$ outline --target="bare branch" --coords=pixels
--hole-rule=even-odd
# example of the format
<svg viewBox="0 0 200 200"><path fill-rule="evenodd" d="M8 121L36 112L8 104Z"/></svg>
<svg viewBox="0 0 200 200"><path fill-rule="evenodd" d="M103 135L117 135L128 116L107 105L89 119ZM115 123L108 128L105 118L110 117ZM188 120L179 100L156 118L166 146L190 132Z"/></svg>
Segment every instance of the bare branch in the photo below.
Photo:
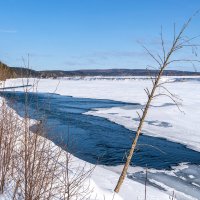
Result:
<svg viewBox="0 0 200 200"><path fill-rule="evenodd" d="M178 103L173 97L172 99L172 96L165 93L160 93L158 94L153 97L154 99L161 96L165 96L172 100L173 101L175 105L178 109L180 112L184 113L184 111L182 111L180 107L182 105L179 101Z"/></svg>
<svg viewBox="0 0 200 200"><path fill-rule="evenodd" d="M161 35L160 33L161 38L161 42L163 54L163 60L167 59L166 58L166 53L164 43L163 34L162 25L161 28Z"/></svg>
<svg viewBox="0 0 200 200"><path fill-rule="evenodd" d="M195 62L200 63L200 60L192 59L175 59L170 61L166 64L168 65L172 63L179 62Z"/></svg>
<svg viewBox="0 0 200 200"><path fill-rule="evenodd" d="M142 46L153 59L154 60L158 63L159 67L160 66L163 64L161 63L160 62L148 49L143 45Z"/></svg>

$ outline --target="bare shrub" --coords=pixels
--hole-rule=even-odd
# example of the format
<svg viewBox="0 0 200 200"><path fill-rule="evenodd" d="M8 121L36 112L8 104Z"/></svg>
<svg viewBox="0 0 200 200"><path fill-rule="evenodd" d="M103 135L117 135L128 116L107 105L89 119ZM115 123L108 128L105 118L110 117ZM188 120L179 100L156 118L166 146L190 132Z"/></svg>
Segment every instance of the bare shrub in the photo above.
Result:
<svg viewBox="0 0 200 200"><path fill-rule="evenodd" d="M3 193L6 182L10 179L10 177L13 172L13 163L14 153L14 149L16 145L17 135L15 134L19 131L19 126L18 121L15 116L13 110L8 109L6 105L5 100L1 99L0 100L0 192Z"/></svg>
<svg viewBox="0 0 200 200"><path fill-rule="evenodd" d="M46 138L44 124L41 122L46 120L36 121L31 119L29 107L28 91L25 91L25 97L24 106L20 105L20 109L25 113L23 118L18 115L14 110L7 106L5 100L3 100L1 112L0 129L0 159L2 160L0 165L2 192L3 193L3 188L7 183L7 190L9 187L9 198L16 200L52 200L50 199L77 200L90 199L91 191L89 178L94 168L89 164L84 164L67 152L64 152L62 149ZM29 128L34 125L34 134ZM14 104L16 99L12 99L10 104Z"/></svg>
<svg viewBox="0 0 200 200"><path fill-rule="evenodd" d="M0 81L4 81L8 78L14 77L15 75L13 71L11 70L13 69L11 69L6 65L0 61Z"/></svg>
<svg viewBox="0 0 200 200"><path fill-rule="evenodd" d="M92 189L90 183L90 177L94 169L94 166L88 165L86 163L82 165L76 160L74 158L69 152L66 152L63 156L61 166L62 164L61 174L60 185L61 183L60 192L60 199L67 200L79 200L90 199L91 193L92 193Z"/></svg>
<svg viewBox="0 0 200 200"><path fill-rule="evenodd" d="M54 196L57 189L56 183L56 178L59 173L59 165L58 161L60 157L61 150L55 150L54 145L48 140L40 136L41 132L39 125L38 124L38 129L36 133L32 133L29 129L30 123L30 119L24 119L24 129L20 137L20 147L16 150L17 155L17 159L15 161L15 168L16 172L13 178L16 184L15 189L14 199L36 200L45 199L50 199Z"/></svg>
<svg viewBox="0 0 200 200"><path fill-rule="evenodd" d="M20 146L17 150L17 157L14 167L16 171L15 176L13 177L15 184L14 199L37 200L49 200L53 199L74 200L78 200L89 199L91 191L90 186L89 179L94 167L88 166L81 164L68 152L64 152L61 148L56 146L52 142L47 139L41 136L45 136L45 131L42 123L39 122L35 124L35 131L36 132L32 133L29 128L32 123L28 116L28 109L25 109L27 113L25 118L23 120L22 130L20 136L20 141L19 139Z"/></svg>

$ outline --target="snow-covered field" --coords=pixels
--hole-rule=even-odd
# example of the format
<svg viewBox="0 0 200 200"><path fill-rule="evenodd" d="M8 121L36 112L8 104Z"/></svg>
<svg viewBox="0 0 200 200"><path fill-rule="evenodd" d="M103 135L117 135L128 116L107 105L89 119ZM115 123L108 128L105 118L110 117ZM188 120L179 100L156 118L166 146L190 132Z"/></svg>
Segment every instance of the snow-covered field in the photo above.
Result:
<svg viewBox="0 0 200 200"><path fill-rule="evenodd" d="M108 99L126 102L139 103L141 106L127 106L107 109L103 108L90 111L84 114L98 116L106 118L127 128L133 130L137 127L138 119L136 112L140 110L144 105L147 99L144 88L151 88L151 80L143 77L131 77L125 78L121 77L115 78L111 77L109 78L95 77L91 78L87 77L83 79L78 77L73 79L65 78L57 80L47 79L36 80L30 78L28 84L36 84L38 92L47 92L85 98ZM164 77L162 81L168 80L170 82L166 84L167 89L179 96L182 100L182 105L181 109L184 113L179 111L175 105L168 98L162 97L155 100L147 117L143 131L143 133L153 136L165 138L172 141L182 143L195 150L200 151L200 122L199 118L200 114L200 77ZM150 182L147 189L148 200L165 199L169 199L169 195L175 191L177 198L181 200L200 199L199 179L200 175L199 166L191 166L180 164L180 166L171 171L157 171L149 169ZM120 166L116 167L110 167L106 168L101 166L97 166L92 176L92 180L95 186L95 191L99 194L98 199L112 199L112 192L118 179ZM129 172L129 176L120 192L120 196L125 200L134 199L144 199L144 186L142 180L145 169L131 168ZM5 87L15 87L27 83L19 79L12 79L6 81ZM24 88L17 88L16 91L22 91ZM140 181L136 181L138 176Z"/></svg>

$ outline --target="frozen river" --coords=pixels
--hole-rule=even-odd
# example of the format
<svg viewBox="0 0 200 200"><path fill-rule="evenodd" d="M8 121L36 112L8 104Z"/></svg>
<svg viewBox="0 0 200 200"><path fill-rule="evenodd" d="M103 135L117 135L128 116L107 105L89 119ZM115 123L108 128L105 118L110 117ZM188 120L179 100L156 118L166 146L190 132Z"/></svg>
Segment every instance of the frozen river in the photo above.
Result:
<svg viewBox="0 0 200 200"><path fill-rule="evenodd" d="M100 108L108 109L112 107L125 107L126 109L136 107L140 107L140 104L126 103L118 101L106 100L101 100L86 98L77 98L69 96L43 93L29 93L28 98L30 110L30 117L33 119L45 121L46 131L46 136L60 146L61 146L80 158L91 163L113 166L119 165L124 163L126 155L131 145L132 139L134 138L135 132L127 129L120 125L112 122L104 118L90 115L85 115L86 112ZM157 169L168 169L181 163L186 162L192 164L200 164L200 153L187 148L184 145L169 141L165 139L145 135L141 135L137 149L132 161L132 165ZM5 92L0 94L4 96L10 101L10 104L22 117L24 108L25 96L23 92Z"/></svg>

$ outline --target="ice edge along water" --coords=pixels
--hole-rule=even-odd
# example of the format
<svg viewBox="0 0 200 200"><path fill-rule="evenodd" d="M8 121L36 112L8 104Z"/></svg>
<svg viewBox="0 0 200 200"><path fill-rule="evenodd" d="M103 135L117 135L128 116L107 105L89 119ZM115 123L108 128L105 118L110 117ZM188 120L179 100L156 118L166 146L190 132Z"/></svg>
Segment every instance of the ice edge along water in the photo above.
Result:
<svg viewBox="0 0 200 200"><path fill-rule="evenodd" d="M106 118L127 128L133 130L135 130L138 124L138 117L136 111L140 112L140 108L145 104L147 97L144 91L146 87L151 88L151 80L144 77L134 78L136 77L128 77L123 80L121 76L119 80L115 77L115 79L106 77L97 78L91 77L90 78L86 77L85 79L79 79L77 78L71 79L66 78L58 80L46 79L41 79L37 85L37 91L42 92L56 93L62 95L85 98L106 99L125 102L141 104L141 107L118 107L107 109L96 109L85 114L89 114ZM150 111L147 116L146 122L143 128L143 133L157 137L165 138L171 141L178 142L185 145L190 148L195 150L200 151L200 125L199 121L200 111L200 92L200 77L163 77L162 81L168 79L169 82L166 86L171 93L175 94L181 98L183 106L181 108L184 112L180 112L170 99L163 97L155 99ZM5 87L10 87L20 85L27 82L20 79L11 79L7 81ZM38 79L29 79L28 85L29 84L37 83ZM19 88L15 91L23 91L23 88Z"/></svg>

